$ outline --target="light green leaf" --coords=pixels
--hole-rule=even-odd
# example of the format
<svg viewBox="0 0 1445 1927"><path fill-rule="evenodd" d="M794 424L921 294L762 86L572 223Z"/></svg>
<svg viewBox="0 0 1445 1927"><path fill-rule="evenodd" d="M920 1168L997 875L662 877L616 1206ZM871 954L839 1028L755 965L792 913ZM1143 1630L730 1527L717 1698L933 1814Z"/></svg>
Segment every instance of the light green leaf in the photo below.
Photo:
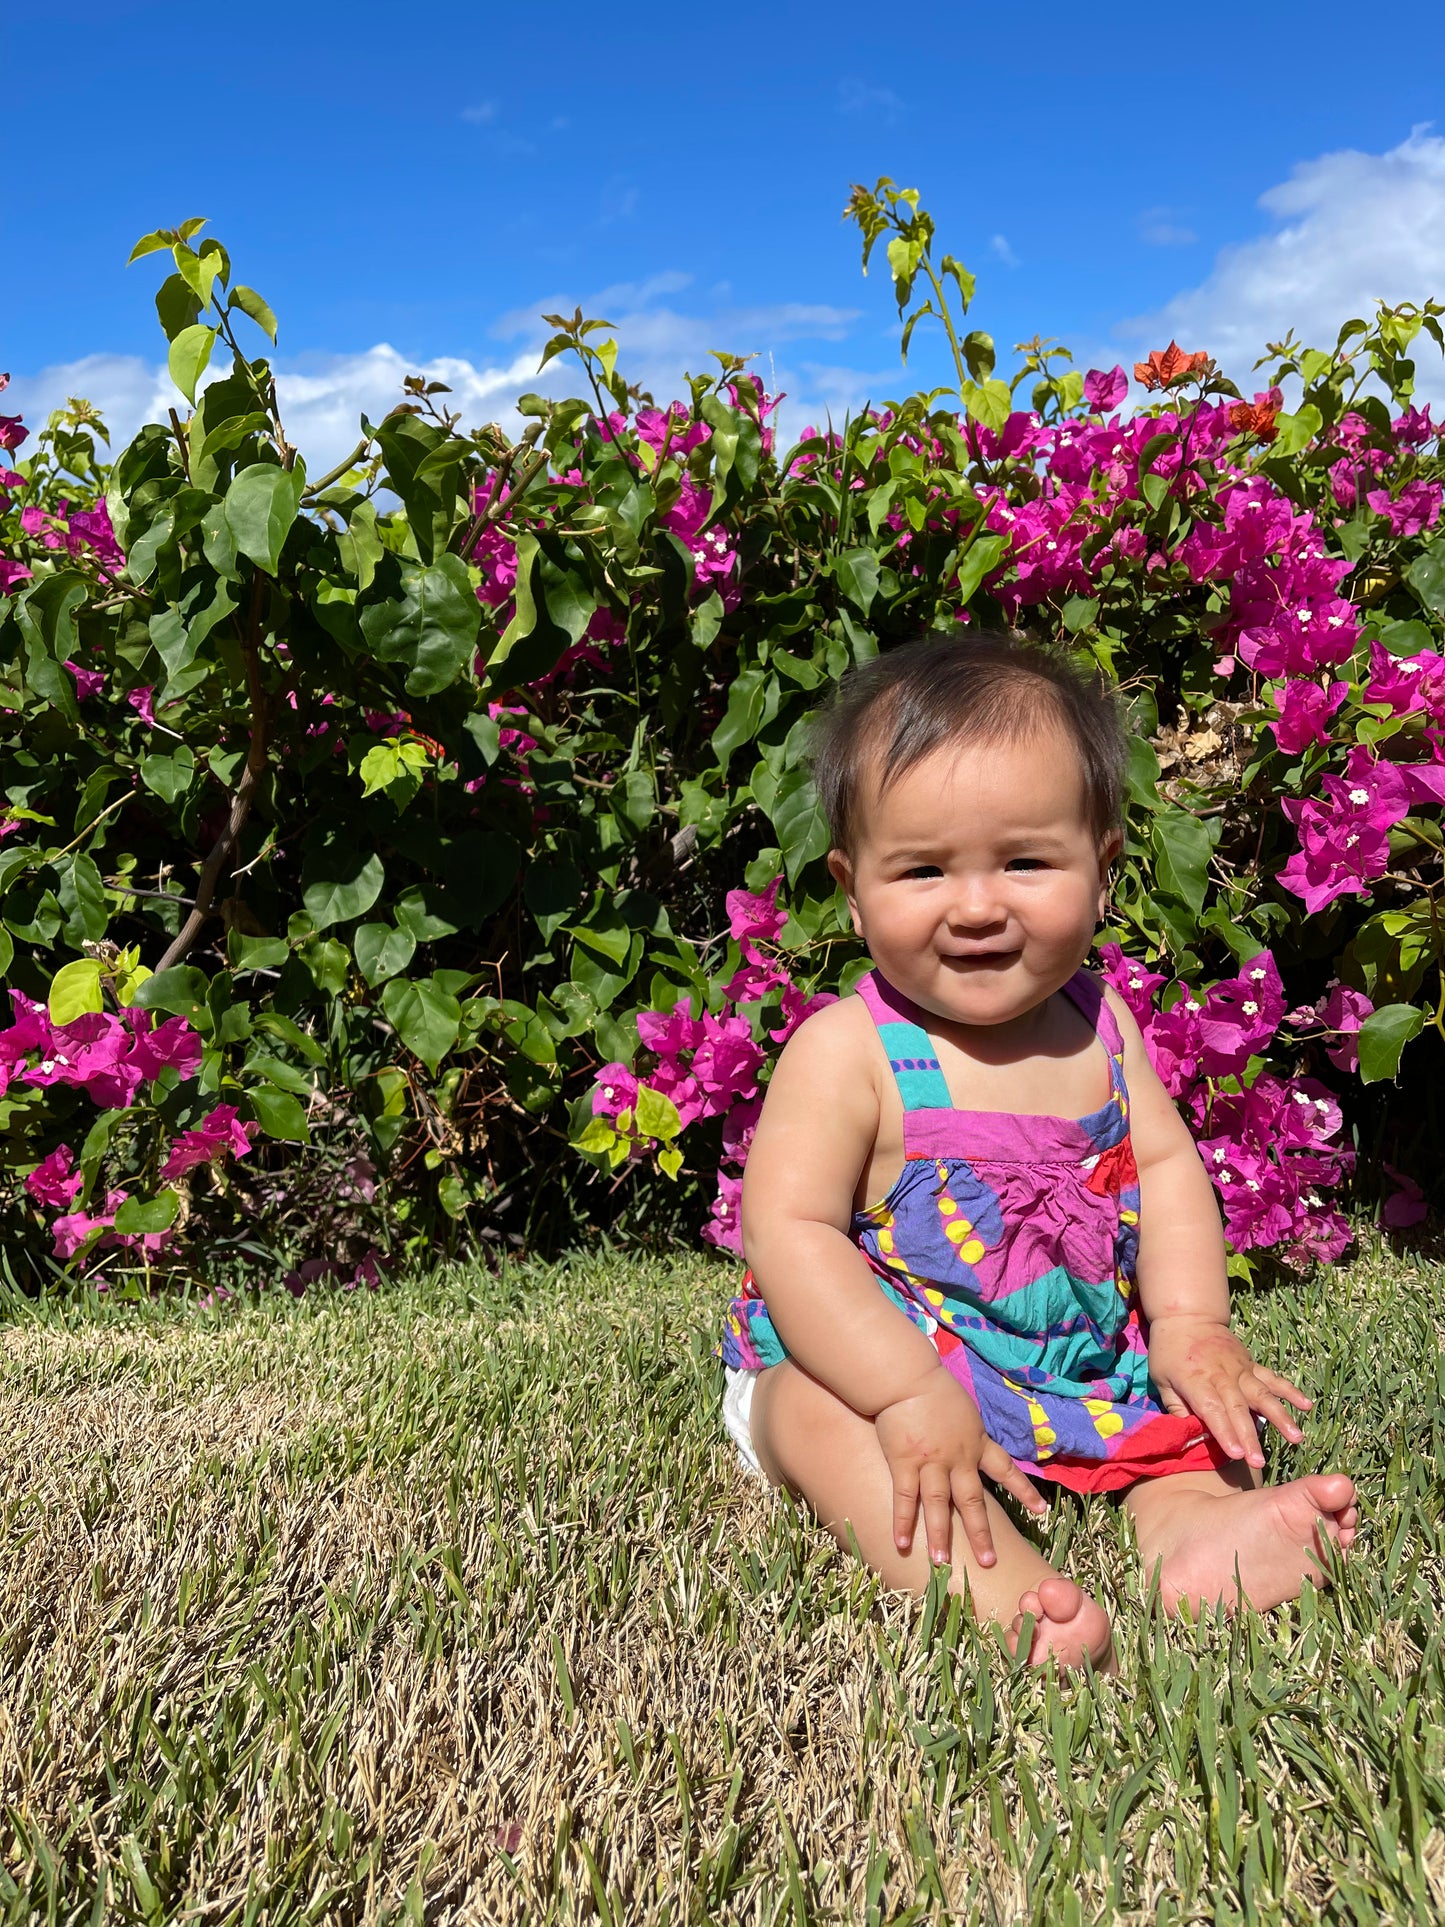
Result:
<svg viewBox="0 0 1445 1927"><path fill-rule="evenodd" d="M1275 419L1276 435L1270 447L1270 458L1291 457L1303 451L1319 434L1323 424L1320 410L1313 404L1307 402L1296 414L1281 412Z"/></svg>
<svg viewBox="0 0 1445 1927"><path fill-rule="evenodd" d="M832 560L831 573L845 596L866 616L877 593L879 581L879 561L875 552L865 548L857 548L837 554Z"/></svg>
<svg viewBox="0 0 1445 1927"><path fill-rule="evenodd" d="M216 338L216 330L201 323L184 328L171 343L168 356L168 366L172 381L191 404L195 403L197 382L208 364Z"/></svg>
<svg viewBox="0 0 1445 1927"><path fill-rule="evenodd" d="M635 1109L636 1128L642 1134L653 1138L669 1140L675 1137L681 1129L680 1115L674 1102L664 1094L645 1084L639 1084Z"/></svg>
<svg viewBox="0 0 1445 1927"><path fill-rule="evenodd" d="M1206 824L1183 809L1171 808L1160 812L1153 820L1152 831L1158 865L1158 879L1164 889L1184 903L1197 915L1202 909L1207 888L1207 869L1213 847Z"/></svg>
<svg viewBox="0 0 1445 1927"><path fill-rule="evenodd" d="M263 331L274 344L277 339L277 320L269 305L252 288L239 284L231 290L228 305L239 309L250 317Z"/></svg>
<svg viewBox="0 0 1445 1927"><path fill-rule="evenodd" d="M85 957L62 966L51 982L48 1009L51 1023L62 1027L85 1015L104 1011L104 1002L101 987L103 971L99 960Z"/></svg>
<svg viewBox="0 0 1445 1927"><path fill-rule="evenodd" d="M282 547L298 513L305 484L304 466L298 457L294 471L259 463L242 470L232 483L225 497L225 521L237 549L270 575L276 574Z"/></svg>

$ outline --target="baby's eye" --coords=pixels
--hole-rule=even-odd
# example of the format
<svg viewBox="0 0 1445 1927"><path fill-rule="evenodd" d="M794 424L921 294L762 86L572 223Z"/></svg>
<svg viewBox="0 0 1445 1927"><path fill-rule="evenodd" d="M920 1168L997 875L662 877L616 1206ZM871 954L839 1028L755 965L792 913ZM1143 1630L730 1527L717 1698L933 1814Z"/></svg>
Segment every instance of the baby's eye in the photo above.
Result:
<svg viewBox="0 0 1445 1927"><path fill-rule="evenodd" d="M1029 870L1041 869L1046 867L1044 860L1031 857L1020 857L1010 860L1006 867L1010 870L1022 869Z"/></svg>
<svg viewBox="0 0 1445 1927"><path fill-rule="evenodd" d="M920 878L925 879L938 877L943 873L937 865L919 865L911 868L905 873L907 878Z"/></svg>

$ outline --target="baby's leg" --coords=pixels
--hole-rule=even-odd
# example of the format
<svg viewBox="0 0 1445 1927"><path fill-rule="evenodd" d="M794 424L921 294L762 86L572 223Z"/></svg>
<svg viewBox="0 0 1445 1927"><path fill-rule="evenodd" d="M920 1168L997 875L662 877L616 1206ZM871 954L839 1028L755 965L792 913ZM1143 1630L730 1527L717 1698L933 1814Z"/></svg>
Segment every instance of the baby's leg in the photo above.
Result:
<svg viewBox="0 0 1445 1927"><path fill-rule="evenodd" d="M893 1539L893 1492L888 1466L873 1426L790 1360L765 1370L756 1386L751 1409L752 1441L769 1479L798 1493L846 1547L849 1527L867 1564L890 1586L922 1593L929 1583L930 1567L920 1518L911 1552L900 1554ZM1101 1607L1055 1570L1017 1529L997 1501L985 1494L998 1564L983 1568L974 1559L960 1515L953 1511L951 1590L962 1591L965 1575L976 1612L1005 1626L1009 1648L1016 1651L1025 1613L1036 1621L1028 1657L1040 1664L1051 1654L1064 1666L1081 1666L1087 1655L1100 1670L1113 1670L1109 1620Z"/></svg>
<svg viewBox="0 0 1445 1927"><path fill-rule="evenodd" d="M1263 1486L1259 1472L1239 1462L1221 1471L1187 1472L1140 1482L1128 1491L1125 1501L1135 1521L1146 1580L1159 1568L1161 1600L1171 1614L1187 1602L1192 1612L1221 1603L1231 1611L1243 1600L1262 1611L1298 1597L1306 1580L1322 1586L1328 1578L1320 1556L1327 1540L1346 1552L1354 1540L1358 1519L1353 1483L1342 1474L1313 1475L1278 1486Z"/></svg>

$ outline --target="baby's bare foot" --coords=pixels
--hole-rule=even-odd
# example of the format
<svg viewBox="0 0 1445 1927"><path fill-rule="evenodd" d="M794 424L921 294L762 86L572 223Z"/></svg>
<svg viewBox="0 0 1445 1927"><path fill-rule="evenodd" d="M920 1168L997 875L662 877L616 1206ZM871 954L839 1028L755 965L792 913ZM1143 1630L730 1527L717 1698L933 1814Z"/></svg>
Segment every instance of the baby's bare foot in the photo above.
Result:
<svg viewBox="0 0 1445 1927"><path fill-rule="evenodd" d="M1010 1651L1017 1653L1025 1616L1032 1616L1035 1622L1026 1658L1031 1664L1044 1664L1051 1655L1062 1667L1081 1668L1088 1658L1101 1673L1116 1670L1112 1647L1110 1623L1105 1611L1072 1581L1057 1574L1041 1581L1038 1587L1025 1592L1019 1600L1019 1612L1004 1636Z"/></svg>
<svg viewBox="0 0 1445 1927"><path fill-rule="evenodd" d="M1283 1485L1225 1494L1179 1493L1160 1572L1161 1597L1166 1610L1175 1613L1184 1602L1194 1611L1221 1603L1232 1611L1241 1596L1255 1609L1264 1610L1298 1597L1306 1580L1320 1587L1329 1582L1322 1556L1326 1540L1346 1553L1355 1538L1358 1520L1353 1483L1343 1475L1312 1475Z"/></svg>

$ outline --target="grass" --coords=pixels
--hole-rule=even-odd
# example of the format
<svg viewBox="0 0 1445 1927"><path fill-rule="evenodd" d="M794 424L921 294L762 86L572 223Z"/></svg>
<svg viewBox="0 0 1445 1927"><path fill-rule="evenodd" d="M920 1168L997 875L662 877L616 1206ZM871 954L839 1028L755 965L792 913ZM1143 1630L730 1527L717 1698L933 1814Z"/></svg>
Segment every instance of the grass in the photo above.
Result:
<svg viewBox="0 0 1445 1927"><path fill-rule="evenodd" d="M1279 1469L1348 1468L1362 1487L1365 1533L1335 1588L1266 1618L1167 1624L1142 1595L1121 1512L1104 1501L1059 1503L1047 1542L1112 1605L1125 1668L1117 1681L1024 1673L939 1590L922 1602L885 1594L788 1502L744 1478L719 1430L711 1332L730 1274L706 1259L665 1265L606 1256L494 1277L460 1270L364 1293L194 1306L13 1306L1 1339L0 1918L23 1921L859 1922L1416 1922L1445 1913L1445 1654L1442 1650L1445 1267L1387 1253L1368 1240L1355 1265L1240 1304L1262 1354L1289 1359L1319 1402L1306 1445Z"/></svg>

